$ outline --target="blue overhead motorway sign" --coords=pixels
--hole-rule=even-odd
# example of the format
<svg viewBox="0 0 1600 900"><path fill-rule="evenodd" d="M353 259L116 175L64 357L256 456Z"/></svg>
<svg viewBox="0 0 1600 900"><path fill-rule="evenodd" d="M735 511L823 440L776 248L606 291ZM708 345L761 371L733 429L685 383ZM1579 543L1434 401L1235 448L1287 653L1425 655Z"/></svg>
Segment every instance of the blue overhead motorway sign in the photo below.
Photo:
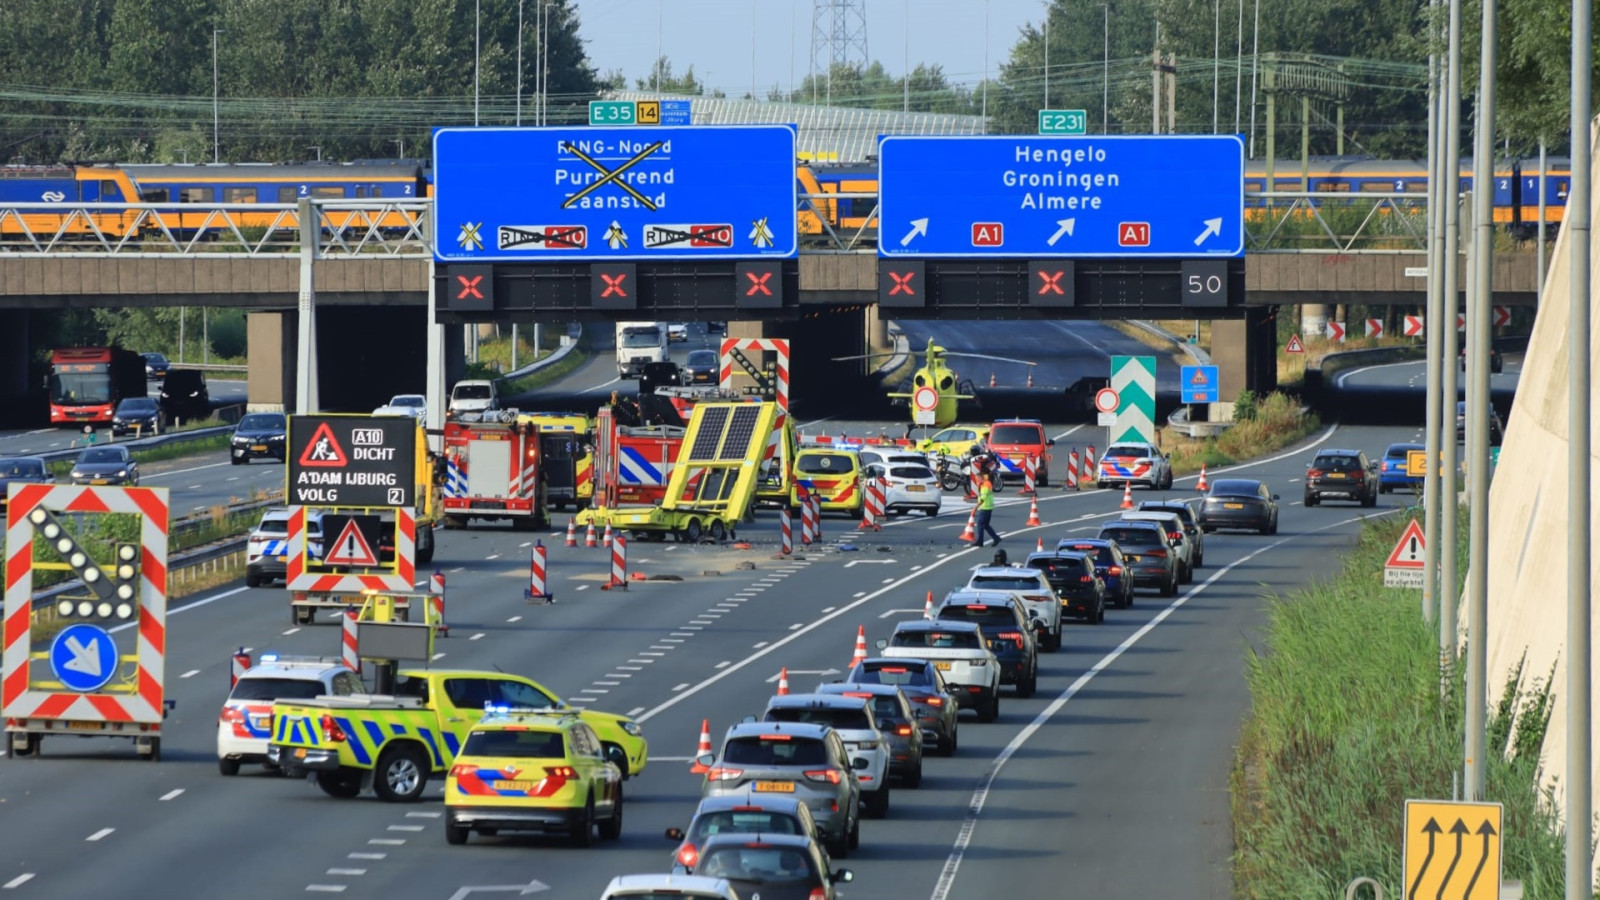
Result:
<svg viewBox="0 0 1600 900"><path fill-rule="evenodd" d="M795 257L797 250L795 131L787 125L715 127L441 128L434 134L435 257L442 262L543 262Z"/></svg>
<svg viewBox="0 0 1600 900"><path fill-rule="evenodd" d="M1244 145L1237 135L1080 137L1019 135L1011 136L885 136L880 142L880 257L1237 257L1244 253L1243 205Z"/></svg>

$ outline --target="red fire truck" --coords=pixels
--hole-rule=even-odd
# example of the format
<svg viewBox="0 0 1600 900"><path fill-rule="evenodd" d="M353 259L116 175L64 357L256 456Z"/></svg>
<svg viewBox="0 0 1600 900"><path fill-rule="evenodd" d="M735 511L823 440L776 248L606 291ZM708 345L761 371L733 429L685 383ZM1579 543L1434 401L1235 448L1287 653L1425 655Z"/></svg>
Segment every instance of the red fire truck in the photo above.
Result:
<svg viewBox="0 0 1600 900"><path fill-rule="evenodd" d="M679 455L685 428L675 426L631 426L618 424L610 408L601 408L595 421L596 446L595 471L598 479L593 506L609 510L627 506L658 506L665 499L666 487ZM605 521L603 513L590 517L600 525Z"/></svg>
<svg viewBox="0 0 1600 900"><path fill-rule="evenodd" d="M464 527L471 519L509 519L517 530L548 527L545 485L542 476L538 425L517 421L518 410L507 409L458 414L446 423L444 433L445 479L441 499L447 527Z"/></svg>

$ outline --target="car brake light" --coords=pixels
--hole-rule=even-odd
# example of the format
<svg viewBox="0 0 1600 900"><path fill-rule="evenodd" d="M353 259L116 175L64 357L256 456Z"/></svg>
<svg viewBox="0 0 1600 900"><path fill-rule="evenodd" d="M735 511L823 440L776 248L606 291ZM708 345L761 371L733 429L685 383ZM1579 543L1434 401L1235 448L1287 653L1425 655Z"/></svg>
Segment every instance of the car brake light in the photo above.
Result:
<svg viewBox="0 0 1600 900"><path fill-rule="evenodd" d="M1085 584L1093 582L1093 576L1086 576L1080 576L1080 582Z"/></svg>
<svg viewBox="0 0 1600 900"><path fill-rule="evenodd" d="M240 709L228 706L224 706L221 711L219 721L225 723L240 723L244 721L244 714Z"/></svg>
<svg viewBox="0 0 1600 900"><path fill-rule="evenodd" d="M988 608L983 604L969 604L964 607L969 610L982 611Z"/></svg>
<svg viewBox="0 0 1600 900"><path fill-rule="evenodd" d="M1320 477L1325 474L1322 470L1314 469L1310 469L1307 473L1308 477Z"/></svg>
<svg viewBox="0 0 1600 900"><path fill-rule="evenodd" d="M931 696L922 701L932 707L942 707L944 701L943 697Z"/></svg>
<svg viewBox="0 0 1600 900"><path fill-rule="evenodd" d="M1122 574L1122 567L1118 566L1110 566L1107 570L1108 574L1114 575L1118 575Z"/></svg>
<svg viewBox="0 0 1600 900"><path fill-rule="evenodd" d="M909 670L903 667L883 667L877 670L884 673L903 674Z"/></svg>
<svg viewBox="0 0 1600 900"><path fill-rule="evenodd" d="M568 779L574 779L578 777L576 770L572 767L568 766L554 766L552 767L544 767L547 776Z"/></svg>
<svg viewBox="0 0 1600 900"><path fill-rule="evenodd" d="M855 698L862 698L864 699L869 698L873 695L866 692L845 692L843 696Z"/></svg>
<svg viewBox="0 0 1600 900"><path fill-rule="evenodd" d="M458 778L475 773L478 769L478 766L469 764L454 764L448 772L450 778Z"/></svg>
<svg viewBox="0 0 1600 900"><path fill-rule="evenodd" d="M1184 534L1180 531L1168 533L1168 538L1175 542L1182 539L1183 535Z"/></svg>
<svg viewBox="0 0 1600 900"><path fill-rule="evenodd" d="M997 634L997 638L1014 642L1019 649L1023 647L1022 635L1017 632L1001 632Z"/></svg>
<svg viewBox="0 0 1600 900"><path fill-rule="evenodd" d="M685 843L679 850L677 854L677 859L680 864L687 868L692 869L696 864L698 860L698 853L697 849L694 845Z"/></svg>
<svg viewBox="0 0 1600 900"><path fill-rule="evenodd" d="M811 780L821 782L827 782L834 785L840 784L842 780L839 770L830 768L829 769L805 770L803 773L805 777Z"/></svg>
<svg viewBox="0 0 1600 900"><path fill-rule="evenodd" d="M345 742L347 737L340 727L335 721L331 714L324 714L320 721L321 728L325 741L332 742Z"/></svg>
<svg viewBox="0 0 1600 900"><path fill-rule="evenodd" d="M1140 555L1148 557L1154 557L1165 558L1167 555L1166 551L1162 549L1155 549L1153 550L1145 551Z"/></svg>
<svg viewBox="0 0 1600 900"><path fill-rule="evenodd" d="M719 781L732 781L737 780L743 776L743 769L732 768L717 766L708 770L706 776L708 781L716 782Z"/></svg>
<svg viewBox="0 0 1600 900"><path fill-rule="evenodd" d="M1365 474L1363 471L1357 471L1352 476L1354 480L1359 482L1364 480Z"/></svg>
<svg viewBox="0 0 1600 900"><path fill-rule="evenodd" d="M813 887L808 894L808 900L826 900L827 896L825 888L820 887Z"/></svg>
<svg viewBox="0 0 1600 900"><path fill-rule="evenodd" d="M896 483L892 480L887 478L881 478L880 481L883 487L894 487Z"/></svg>
<svg viewBox="0 0 1600 900"><path fill-rule="evenodd" d="M910 725L900 725L895 728L895 734L899 736L909 736L913 733Z"/></svg>

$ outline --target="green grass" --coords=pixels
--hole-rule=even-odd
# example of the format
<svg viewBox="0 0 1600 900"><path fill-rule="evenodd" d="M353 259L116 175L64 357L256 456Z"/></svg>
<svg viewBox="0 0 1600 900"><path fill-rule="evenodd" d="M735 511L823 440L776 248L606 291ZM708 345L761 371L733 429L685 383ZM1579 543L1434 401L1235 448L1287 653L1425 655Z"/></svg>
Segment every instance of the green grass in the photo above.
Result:
<svg viewBox="0 0 1600 900"><path fill-rule="evenodd" d="M132 457L140 464L181 458L226 449L230 435L223 433L198 438L188 441L145 449L132 449ZM68 476L74 464L74 460L62 460L49 463L49 471L58 478ZM109 444L97 444L94 446L109 446Z"/></svg>
<svg viewBox="0 0 1600 900"><path fill-rule="evenodd" d="M503 380L500 389L503 394L516 395L537 389L565 377L575 371L587 361L588 354L581 342L558 361L520 378Z"/></svg>
<svg viewBox="0 0 1600 900"><path fill-rule="evenodd" d="M1339 575L1270 600L1270 622L1264 655L1249 654L1247 675L1252 701L1232 774L1235 896L1247 900L1343 897L1346 883L1365 875L1382 882L1385 896L1402 896L1400 852L1406 798L1448 799L1452 794L1452 773L1460 770L1463 738L1463 683L1458 671L1441 675L1435 629L1421 621L1419 592L1382 587L1382 563L1405 523L1385 520L1365 527ZM1525 672L1502 687L1488 726L1487 798L1504 804L1504 878L1522 880L1528 900L1555 900L1563 893L1563 847L1537 782L1538 751L1549 713L1548 672ZM1463 527L1461 561L1467 559Z"/></svg>
<svg viewBox="0 0 1600 900"><path fill-rule="evenodd" d="M1256 404L1254 417L1240 421L1217 437L1200 439L1187 437L1168 427L1161 428L1161 447L1171 454L1173 473L1180 475L1198 472L1203 462L1209 469L1257 457L1293 444L1320 428L1320 419L1314 414L1303 414L1298 404L1284 394L1274 392Z"/></svg>

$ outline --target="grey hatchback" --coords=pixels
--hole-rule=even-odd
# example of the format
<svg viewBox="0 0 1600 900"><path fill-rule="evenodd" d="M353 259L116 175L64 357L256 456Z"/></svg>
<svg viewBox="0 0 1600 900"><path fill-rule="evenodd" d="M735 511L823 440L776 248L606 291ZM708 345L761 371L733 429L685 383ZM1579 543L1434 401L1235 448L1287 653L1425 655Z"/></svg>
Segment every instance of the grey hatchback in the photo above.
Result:
<svg viewBox="0 0 1600 900"><path fill-rule="evenodd" d="M807 804L831 853L842 858L859 844L860 793L855 769L867 766L864 758L856 765L838 734L830 727L816 724L780 722L748 722L732 725L725 735L720 753L700 755L695 762L708 767L701 798L751 793L789 795Z"/></svg>
<svg viewBox="0 0 1600 900"><path fill-rule="evenodd" d="M1127 568L1132 571L1134 587L1157 587L1163 596L1177 596L1180 581L1177 555L1166 533L1158 522L1118 520L1106 524L1098 535L1098 539L1115 541L1121 549Z"/></svg>
<svg viewBox="0 0 1600 900"><path fill-rule="evenodd" d="M664 834L668 839L681 842L672 857L672 871L676 874L693 873L698 862L701 849L711 837L726 834L782 834L817 837L816 824L806 804L793 796L773 793L752 794L711 797L701 800L687 829L668 828Z"/></svg>
<svg viewBox="0 0 1600 900"><path fill-rule="evenodd" d="M922 763L924 751L923 733L908 698L898 687L888 684L850 684L837 682L817 686L817 694L833 694L865 700L883 738L889 745L888 773L908 788L920 787L922 779Z"/></svg>
<svg viewBox="0 0 1600 900"><path fill-rule="evenodd" d="M853 875L850 869L830 870L831 861L815 840L809 837L781 835L729 835L710 838L702 857L701 871L704 876L724 879L743 896L756 900L836 900L835 884L852 881Z"/></svg>

